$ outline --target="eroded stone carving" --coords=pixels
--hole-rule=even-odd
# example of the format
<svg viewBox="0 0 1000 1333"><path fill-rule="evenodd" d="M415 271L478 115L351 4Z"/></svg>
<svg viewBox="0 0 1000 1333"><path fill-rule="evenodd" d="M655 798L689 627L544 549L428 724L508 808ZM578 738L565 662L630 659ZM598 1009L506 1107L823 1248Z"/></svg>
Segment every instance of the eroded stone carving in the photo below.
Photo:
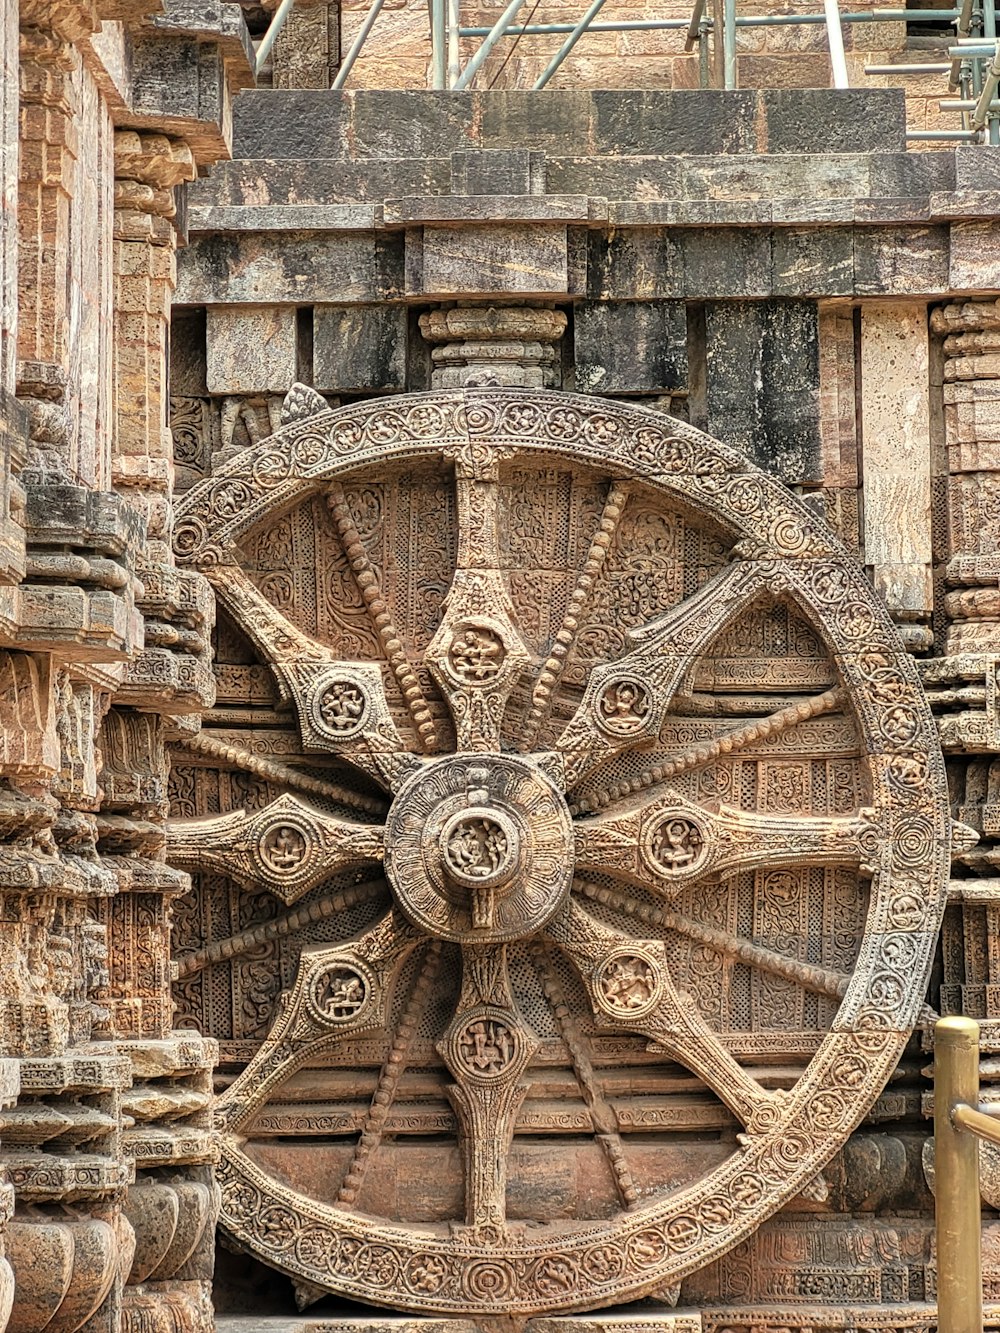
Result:
<svg viewBox="0 0 1000 1333"><path fill-rule="evenodd" d="M785 1202L807 1191L880 1090L920 1012L946 874L949 822L935 733L911 663L868 585L828 531L773 481L700 433L658 415L565 396L474 390L366 404L286 425L262 447L234 457L181 502L176 527L178 557L203 569L294 710L269 759L231 739L203 752L275 786L208 821L175 819L170 843L194 849L200 830L211 829L220 868L293 902L284 888L326 838L304 905L188 954L187 978L231 959L233 988L253 994L247 952L292 938L288 1000L265 989L252 1022L228 1038L250 1061L218 1102L224 1133L222 1222L240 1244L308 1286L413 1311L534 1313L604 1305L668 1286L737 1244ZM670 1133L666 1107L614 1096L609 1069L638 1058L652 1087L678 1065L697 1078L705 1111L738 1134L704 1166L657 1179L632 1132ZM598 1217L577 1211L554 1230L532 1215L518 1184L519 1137L530 1132L593 1134L608 1172L608 1200ZM379 1218L364 1183L389 1134L457 1134L463 1166L462 1205L426 1203L430 1218ZM357 615L323 623L295 593L317 574L260 564L258 538L300 511L313 526L317 500L333 521L331 556L355 582ZM399 476L422 493L454 565L436 570L435 594L407 601L386 552L383 516ZM339 1181L292 1191L257 1154L254 1134L291 1128L361 1133ZM300 1112L285 1097L289 1079L333 1051L380 1069L360 1120L336 1099ZM371 809L357 825L279 790L306 756L326 756L347 799L356 769ZM660 560L669 598L648 606L608 595L624 568ZM548 612L531 597L550 540L571 531ZM557 1112L538 1098L536 1070L564 1064L579 1095ZM761 653L748 626L781 614L803 650ZM788 1088L773 1086L750 1057L784 1049L801 1070ZM402 1098L408 1068L427 1070L438 1100L420 1107ZM686 565L705 521L726 534L711 561ZM581 513L544 489L554 467L575 479L558 493L587 497ZM338 889L326 879L375 864L369 889ZM742 704L699 710L721 679ZM352 932L337 934L337 914L365 907ZM455 979L430 1003L443 959ZM816 919L825 923L811 955L804 944ZM203 902L229 889L205 883Z"/></svg>

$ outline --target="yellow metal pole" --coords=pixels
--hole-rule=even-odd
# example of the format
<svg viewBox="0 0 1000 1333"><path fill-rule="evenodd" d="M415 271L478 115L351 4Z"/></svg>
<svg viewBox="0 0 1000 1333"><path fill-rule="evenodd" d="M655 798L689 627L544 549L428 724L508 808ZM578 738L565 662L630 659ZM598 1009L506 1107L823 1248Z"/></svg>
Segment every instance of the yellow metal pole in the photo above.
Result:
<svg viewBox="0 0 1000 1333"><path fill-rule="evenodd" d="M973 1019L949 1016L935 1024L934 1072L934 1115L938 1333L982 1333L981 1218L979 1183L979 1142L975 1134L958 1126L952 1117L956 1105L979 1106L979 1026Z"/></svg>

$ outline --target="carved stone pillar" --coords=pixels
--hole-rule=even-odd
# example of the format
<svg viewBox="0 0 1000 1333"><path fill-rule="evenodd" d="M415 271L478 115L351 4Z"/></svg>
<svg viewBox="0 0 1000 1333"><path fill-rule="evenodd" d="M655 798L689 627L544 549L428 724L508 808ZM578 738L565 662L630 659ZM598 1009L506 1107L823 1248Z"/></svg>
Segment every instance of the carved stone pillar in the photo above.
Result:
<svg viewBox="0 0 1000 1333"><path fill-rule="evenodd" d="M932 608L931 553L931 449L928 399L929 359L926 304L867 303L862 307L860 346L864 537L865 563L871 567L875 586L899 627L904 642L911 651L926 651L933 638L928 627Z"/></svg>
<svg viewBox="0 0 1000 1333"><path fill-rule="evenodd" d="M168 772L165 739L197 726L193 714L214 702L209 637L214 615L212 592L203 577L175 569L171 548L173 462L171 437L166 420L166 363L170 301L174 285L174 187L196 174L188 144L163 135L121 130L115 137L115 374L118 404L112 467L115 485L146 515L149 536L139 565L146 646L129 660L102 732L103 770L102 846L118 878L119 894L106 905L112 976L106 994L110 1019L132 1064L134 1082L124 1104L135 1125L124 1136L141 1167L126 1201L126 1214L137 1235L136 1252L124 1293L122 1329L145 1329L168 1316L174 1329L191 1331L212 1327L210 1294L217 1202L212 1170L216 1147L208 1109L217 1045L194 1034L174 1032L170 953L171 903L189 888L189 876L166 865L163 856Z"/></svg>
<svg viewBox="0 0 1000 1333"><path fill-rule="evenodd" d="M134 1239L121 1205L134 1165L123 1149L121 1095L132 1074L109 1038L105 1013L94 997L106 980L105 932L96 917L118 883L99 853L99 753L94 742L122 661L135 647L140 629L134 602L134 563L144 526L107 488L110 403L106 333L110 320L110 206L99 167L110 140L110 112L77 44L99 25L91 4L20 3L17 372L20 407L8 412L0 535L3 593L0 618L0 847L3 993L0 997L0 1050L19 1064L18 1102L0 1114L5 1163L17 1202L6 1242L16 1288L9 1328L15 1333L44 1325L55 1333L71 1333L85 1324L92 1333L115 1333ZM5 314L5 340L14 327Z"/></svg>
<svg viewBox="0 0 1000 1333"><path fill-rule="evenodd" d="M2 399L14 392L16 379L17 299L17 212L18 188L19 49L18 0L0 0L0 419L3 415Z"/></svg>
<svg viewBox="0 0 1000 1333"><path fill-rule="evenodd" d="M52 1328L71 1333L85 1322L97 1333L114 1333L118 1324L124 1268L130 1263L134 1235L120 1208L134 1164L123 1152L121 1094L132 1074L111 1041L99 1040L105 1017L94 997L105 979L106 939L94 916L100 903L116 890L116 879L97 853L98 758L93 739L108 697L108 678L97 664L74 663L72 671L53 655L12 652L0 654L4 744L0 860L4 885L2 923L4 993L0 1013L2 1050L20 1061L20 1095L15 1107L0 1114L6 1168L18 1204L8 1231L8 1255L17 1284L9 1328L15 1333L35 1328L43 1310Z"/></svg>
<svg viewBox="0 0 1000 1333"><path fill-rule="evenodd" d="M300 0L289 14L274 48L272 59L272 85L276 88L329 88L340 64L340 5L323 0L304 3Z"/></svg>
<svg viewBox="0 0 1000 1333"><path fill-rule="evenodd" d="M432 352L432 387L441 389L470 386L495 386L533 388L551 388L560 386L558 343L566 329L567 321L564 312L546 308L458 306L426 313L420 317L420 330L426 341L435 345Z"/></svg>
<svg viewBox="0 0 1000 1333"><path fill-rule="evenodd" d="M6 1327L14 1299L14 1275L5 1253L3 1231L13 1215L14 1205L14 1192L12 1186L0 1178L0 1331ZM17 1061L12 1059L0 1059L0 1113L16 1102L19 1089L19 1066Z"/></svg>
<svg viewBox="0 0 1000 1333"><path fill-rule="evenodd" d="M934 312L931 328L944 337L944 382L943 393L947 454L948 563L946 573L948 591L944 608L948 618L945 647L947 654L989 652L995 648L1000 620L1000 557L996 555L1000 541L1000 302L975 301L946 306Z"/></svg>
<svg viewBox="0 0 1000 1333"><path fill-rule="evenodd" d="M78 60L70 43L50 26L25 26L21 32L20 184L18 201L19 253L18 391L30 412L32 441L59 466L68 467L72 432L67 395L70 316L70 213L78 144L78 99L72 75Z"/></svg>

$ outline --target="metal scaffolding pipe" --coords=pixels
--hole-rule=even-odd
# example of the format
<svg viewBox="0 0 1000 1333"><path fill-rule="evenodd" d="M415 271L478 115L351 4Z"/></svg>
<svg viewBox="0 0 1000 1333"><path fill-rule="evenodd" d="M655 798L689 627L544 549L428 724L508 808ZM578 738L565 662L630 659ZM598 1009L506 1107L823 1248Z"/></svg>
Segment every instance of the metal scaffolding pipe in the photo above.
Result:
<svg viewBox="0 0 1000 1333"><path fill-rule="evenodd" d="M446 86L447 60L447 35L446 0L430 0L432 67L432 89L443 90Z"/></svg>
<svg viewBox="0 0 1000 1333"><path fill-rule="evenodd" d="M337 90L342 88L373 26L384 3L384 0L374 0L355 39L342 63L332 84L332 89Z"/></svg>
<svg viewBox="0 0 1000 1333"><path fill-rule="evenodd" d="M940 99L938 105L940 110L949 112L958 111L967 111L973 113L973 118L970 128L974 130L982 129L985 124L985 117L987 113L1000 111L1000 101L996 100L995 95L997 86L995 81L991 90L988 80L979 99Z"/></svg>
<svg viewBox="0 0 1000 1333"><path fill-rule="evenodd" d="M480 46L470 59L454 85L456 91L467 89L499 39L506 34L525 0L509 0L508 4L495 24L487 33Z"/></svg>
<svg viewBox="0 0 1000 1333"><path fill-rule="evenodd" d="M997 42L993 59L987 72L981 93L974 107L970 128L974 130L979 130L985 127L991 113L998 109L998 105L993 101L1000 79L1000 43Z"/></svg>
<svg viewBox="0 0 1000 1333"><path fill-rule="evenodd" d="M850 85L844 45L842 23L838 0L824 0L825 16L834 87L844 89Z"/></svg>
<svg viewBox="0 0 1000 1333"><path fill-rule="evenodd" d="M944 21L955 18L957 11L868 11L841 15L841 23L858 23L900 21ZM687 19L659 19L655 20L630 20L595 22L589 26L589 31L601 32L680 30L690 27ZM813 13L795 16L773 15L736 17L735 27L790 26L801 24L823 24L827 21L824 13ZM577 25L568 22L528 24L512 27L504 36L558 35L572 32ZM486 36L494 30L485 26L469 26L458 29L461 37Z"/></svg>
<svg viewBox="0 0 1000 1333"><path fill-rule="evenodd" d="M588 30L593 19L603 6L606 0L593 0L579 21L566 38L534 85L534 91L543 89L559 68L579 40Z"/></svg>
<svg viewBox="0 0 1000 1333"><path fill-rule="evenodd" d="M841 22L859 23L904 22L945 22L955 20L960 12L956 9L926 10L876 10L849 12L841 15ZM760 15L739 17L736 21L736 27L777 26L792 26L802 23L826 23L826 12L797 15Z"/></svg>
<svg viewBox="0 0 1000 1333"><path fill-rule="evenodd" d="M978 136L975 132L968 130L907 130L904 137L909 141L972 141L977 140Z"/></svg>
<svg viewBox="0 0 1000 1333"><path fill-rule="evenodd" d="M882 75L905 74L909 75L930 74L938 75L949 72L951 68L950 63L942 63L938 64L864 65L864 72L868 75Z"/></svg>
<svg viewBox="0 0 1000 1333"><path fill-rule="evenodd" d="M684 48L686 54L692 50L696 42L700 42L700 28L704 14L705 0L695 0L695 2L688 25Z"/></svg>
<svg viewBox="0 0 1000 1333"><path fill-rule="evenodd" d="M729 89L735 89L737 85L736 26L736 0L725 0L723 27L724 72L724 88Z"/></svg>
<svg viewBox="0 0 1000 1333"><path fill-rule="evenodd" d="M588 30L594 32L653 31L686 28L687 20L623 20L591 23ZM567 22L527 24L513 27L504 36L558 35L573 32L577 24ZM460 37L474 37L488 35L493 29L481 26L460 27L459 32Z"/></svg>
<svg viewBox="0 0 1000 1333"><path fill-rule="evenodd" d="M282 0L275 12L257 50L255 58L255 75L259 76L270 54L274 44L283 27L286 20L293 7L295 0Z"/></svg>
<svg viewBox="0 0 1000 1333"><path fill-rule="evenodd" d="M460 0L447 0L447 85L449 89L453 89L461 72L460 63L459 37L460 23Z"/></svg>

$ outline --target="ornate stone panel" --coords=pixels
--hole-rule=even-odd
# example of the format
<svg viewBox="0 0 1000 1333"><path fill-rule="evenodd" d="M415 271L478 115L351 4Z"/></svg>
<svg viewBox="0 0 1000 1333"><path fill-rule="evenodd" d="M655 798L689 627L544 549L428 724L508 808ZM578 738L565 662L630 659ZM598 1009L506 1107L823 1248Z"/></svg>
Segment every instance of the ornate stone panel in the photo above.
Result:
<svg viewBox="0 0 1000 1333"><path fill-rule="evenodd" d="M176 510L175 553L208 576L218 596L217 705L175 758L168 857L203 872L176 911L178 1001L184 1020L218 1038L230 1076L220 1097L222 1224L236 1244L294 1278L305 1300L327 1291L398 1309L484 1316L587 1310L666 1290L735 1248L794 1197L822 1193L816 1177L873 1105L919 1018L943 907L952 833L938 739L911 661L862 572L819 518L738 454L675 419L590 398L495 388L379 400L292 420L188 492Z"/></svg>

